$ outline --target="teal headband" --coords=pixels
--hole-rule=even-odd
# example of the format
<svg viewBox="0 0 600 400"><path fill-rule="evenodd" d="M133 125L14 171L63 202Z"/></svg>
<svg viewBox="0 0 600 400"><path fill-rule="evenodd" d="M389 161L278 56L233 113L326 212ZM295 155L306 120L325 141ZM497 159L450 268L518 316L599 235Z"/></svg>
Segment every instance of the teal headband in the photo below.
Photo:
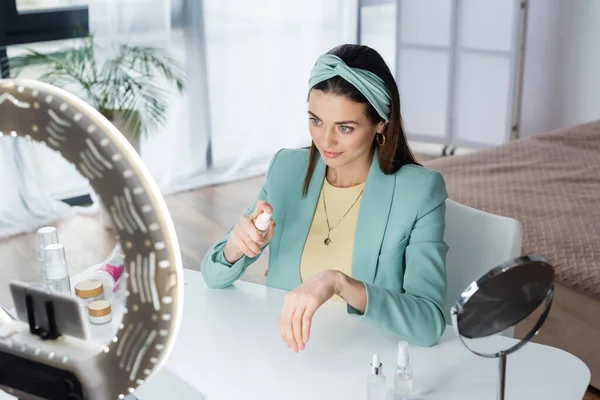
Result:
<svg viewBox="0 0 600 400"><path fill-rule="evenodd" d="M349 67L343 60L334 55L328 54L321 55L313 67L309 81L309 91L317 84L335 76L339 76L351 84L361 92L382 118L386 121L390 121L390 111L391 97L384 81L372 72L362 69Z"/></svg>

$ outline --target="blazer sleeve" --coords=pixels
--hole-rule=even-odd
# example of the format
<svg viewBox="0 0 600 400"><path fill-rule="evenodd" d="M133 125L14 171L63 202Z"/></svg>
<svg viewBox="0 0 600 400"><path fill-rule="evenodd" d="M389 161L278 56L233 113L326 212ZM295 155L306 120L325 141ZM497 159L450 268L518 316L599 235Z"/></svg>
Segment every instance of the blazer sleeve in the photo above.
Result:
<svg viewBox="0 0 600 400"><path fill-rule="evenodd" d="M242 276L247 268L255 262L260 256L253 258L244 256L234 264L229 263L224 256L223 251L233 227L231 227L223 238L222 238L208 250L201 264L201 270L205 283L211 288L224 288L229 286ZM269 201L267 190L269 182L270 173L281 150L276 154L271 161L267 171L266 178L258 195L253 205L244 212L244 215L250 215L253 211L258 200Z"/></svg>
<svg viewBox="0 0 600 400"><path fill-rule="evenodd" d="M367 306L364 314L360 317L384 330L389 331L413 343L423 346L433 346L444 332L446 324L443 310L446 293L446 271L445 260L448 247L443 238L445 227L445 202L447 194L444 178L437 172L431 172L416 220L413 226L405 252L405 269L403 285L404 293L365 282L367 297Z"/></svg>

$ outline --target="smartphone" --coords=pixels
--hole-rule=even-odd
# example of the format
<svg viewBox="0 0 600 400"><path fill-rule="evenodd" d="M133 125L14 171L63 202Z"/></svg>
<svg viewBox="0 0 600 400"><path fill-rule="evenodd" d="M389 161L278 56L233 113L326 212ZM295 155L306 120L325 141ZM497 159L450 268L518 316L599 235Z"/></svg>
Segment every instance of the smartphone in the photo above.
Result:
<svg viewBox="0 0 600 400"><path fill-rule="evenodd" d="M87 317L83 305L73 296L67 294L50 292L43 287L35 286L24 282L12 280L9 284L18 320L28 324L29 322L26 299L28 294L32 297L33 303L33 310L36 324L41 330L45 331L49 330L48 318L46 308L46 301L51 301L53 305L57 330L60 335L66 335L85 340L89 339L89 327L87 321Z"/></svg>

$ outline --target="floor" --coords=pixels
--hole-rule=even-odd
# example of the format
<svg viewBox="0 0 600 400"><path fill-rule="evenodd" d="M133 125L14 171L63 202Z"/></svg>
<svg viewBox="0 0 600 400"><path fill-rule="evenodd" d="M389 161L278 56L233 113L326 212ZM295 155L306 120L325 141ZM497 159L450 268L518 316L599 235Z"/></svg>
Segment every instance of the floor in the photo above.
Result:
<svg viewBox="0 0 600 400"><path fill-rule="evenodd" d="M184 268L198 270L203 256L213 243L219 239L239 218L242 212L252 203L262 184L263 176L231 184L207 187L193 191L167 196L165 200L172 216L180 245ZM98 216L80 216L56 224L61 242L65 245L71 274L73 275L94 264L101 262L116 242L114 233L104 228ZM0 258L3 262L0 271L0 282L4 282L0 287L0 303L12 307L12 303L8 290L8 280L14 279L30 282L39 282L42 278L35 248L35 234L27 234L0 241ZM268 257L263 256L260 260L250 267L242 279L257 283L265 283L264 272L266 268ZM586 393L584 400L600 400L600 392L592 389Z"/></svg>

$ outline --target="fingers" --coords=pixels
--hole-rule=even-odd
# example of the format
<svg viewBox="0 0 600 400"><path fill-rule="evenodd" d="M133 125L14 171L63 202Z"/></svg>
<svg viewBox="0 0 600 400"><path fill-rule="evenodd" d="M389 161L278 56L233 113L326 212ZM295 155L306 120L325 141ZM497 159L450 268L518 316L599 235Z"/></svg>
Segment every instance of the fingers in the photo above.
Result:
<svg viewBox="0 0 600 400"><path fill-rule="evenodd" d="M234 228L231 234L232 244L234 244L240 252L251 258L255 258L262 253L262 248L267 245L273 236L276 225L274 221L272 221L264 237L254 225L250 217L242 216L238 224Z"/></svg>
<svg viewBox="0 0 600 400"><path fill-rule="evenodd" d="M264 238L258 230L250 219L251 218L243 217L240 220L239 224L247 237L252 241L260 248L266 244Z"/></svg>
<svg viewBox="0 0 600 400"><path fill-rule="evenodd" d="M292 323L293 335L294 343L297 349L301 351L304 350L303 331L303 316L305 312L305 306L300 308L295 308L295 309L292 315Z"/></svg>
<svg viewBox="0 0 600 400"><path fill-rule="evenodd" d="M258 256L258 254L251 250L244 241L241 237L237 236L237 237L233 239L233 244L238 248L240 252L247 256L247 257L254 258Z"/></svg>
<svg viewBox="0 0 600 400"><path fill-rule="evenodd" d="M232 231L228 240L228 245L233 247L239 258L242 254L251 258L255 258L262 253L262 248L267 245L274 235L275 224L272 220L267 230L264 234L258 230L254 224L254 220L263 212L272 214L273 210L270 204L262 200L257 200L253 213L249 216L242 216ZM233 252L228 246L228 251L229 257L236 258L229 254Z"/></svg>
<svg viewBox="0 0 600 400"><path fill-rule="evenodd" d="M257 200L254 210L250 216L249 216L251 220L255 220L258 216L264 212L264 213L273 214L273 209L271 205L267 202L262 200Z"/></svg>
<svg viewBox="0 0 600 400"><path fill-rule="evenodd" d="M232 233L233 239L233 243L239 250L247 256L251 258L255 258L262 252L259 246L253 241L250 238L243 228L238 224L234 229Z"/></svg>
<svg viewBox="0 0 600 400"><path fill-rule="evenodd" d="M288 348L292 348L296 352L298 351L297 346L293 337L293 331L291 321L292 310L289 303L288 297L286 295L286 300L282 308L279 319L279 324L280 332L282 339L286 344Z"/></svg>
<svg viewBox="0 0 600 400"><path fill-rule="evenodd" d="M294 338L292 322L292 318L290 317L287 322L286 325L286 336L289 344L288 345L296 354L299 350L298 346Z"/></svg>
<svg viewBox="0 0 600 400"><path fill-rule="evenodd" d="M294 352L303 351L310 336L310 329L313 315L316 311L315 305L306 305L296 293L290 291L286 296L279 318L279 326L282 339L289 348L293 349Z"/></svg>
<svg viewBox="0 0 600 400"><path fill-rule="evenodd" d="M309 278L301 285L297 288L286 294L279 320L280 333L285 343L295 351L304 350L306 344L310 338L310 332L314 315L319 307L332 297L335 293L335 277L331 272L325 271Z"/></svg>
<svg viewBox="0 0 600 400"><path fill-rule="evenodd" d="M316 308L312 306L308 306L303 314L302 321L302 341L304 346L309 341L310 335L310 330L313 316L316 311Z"/></svg>

